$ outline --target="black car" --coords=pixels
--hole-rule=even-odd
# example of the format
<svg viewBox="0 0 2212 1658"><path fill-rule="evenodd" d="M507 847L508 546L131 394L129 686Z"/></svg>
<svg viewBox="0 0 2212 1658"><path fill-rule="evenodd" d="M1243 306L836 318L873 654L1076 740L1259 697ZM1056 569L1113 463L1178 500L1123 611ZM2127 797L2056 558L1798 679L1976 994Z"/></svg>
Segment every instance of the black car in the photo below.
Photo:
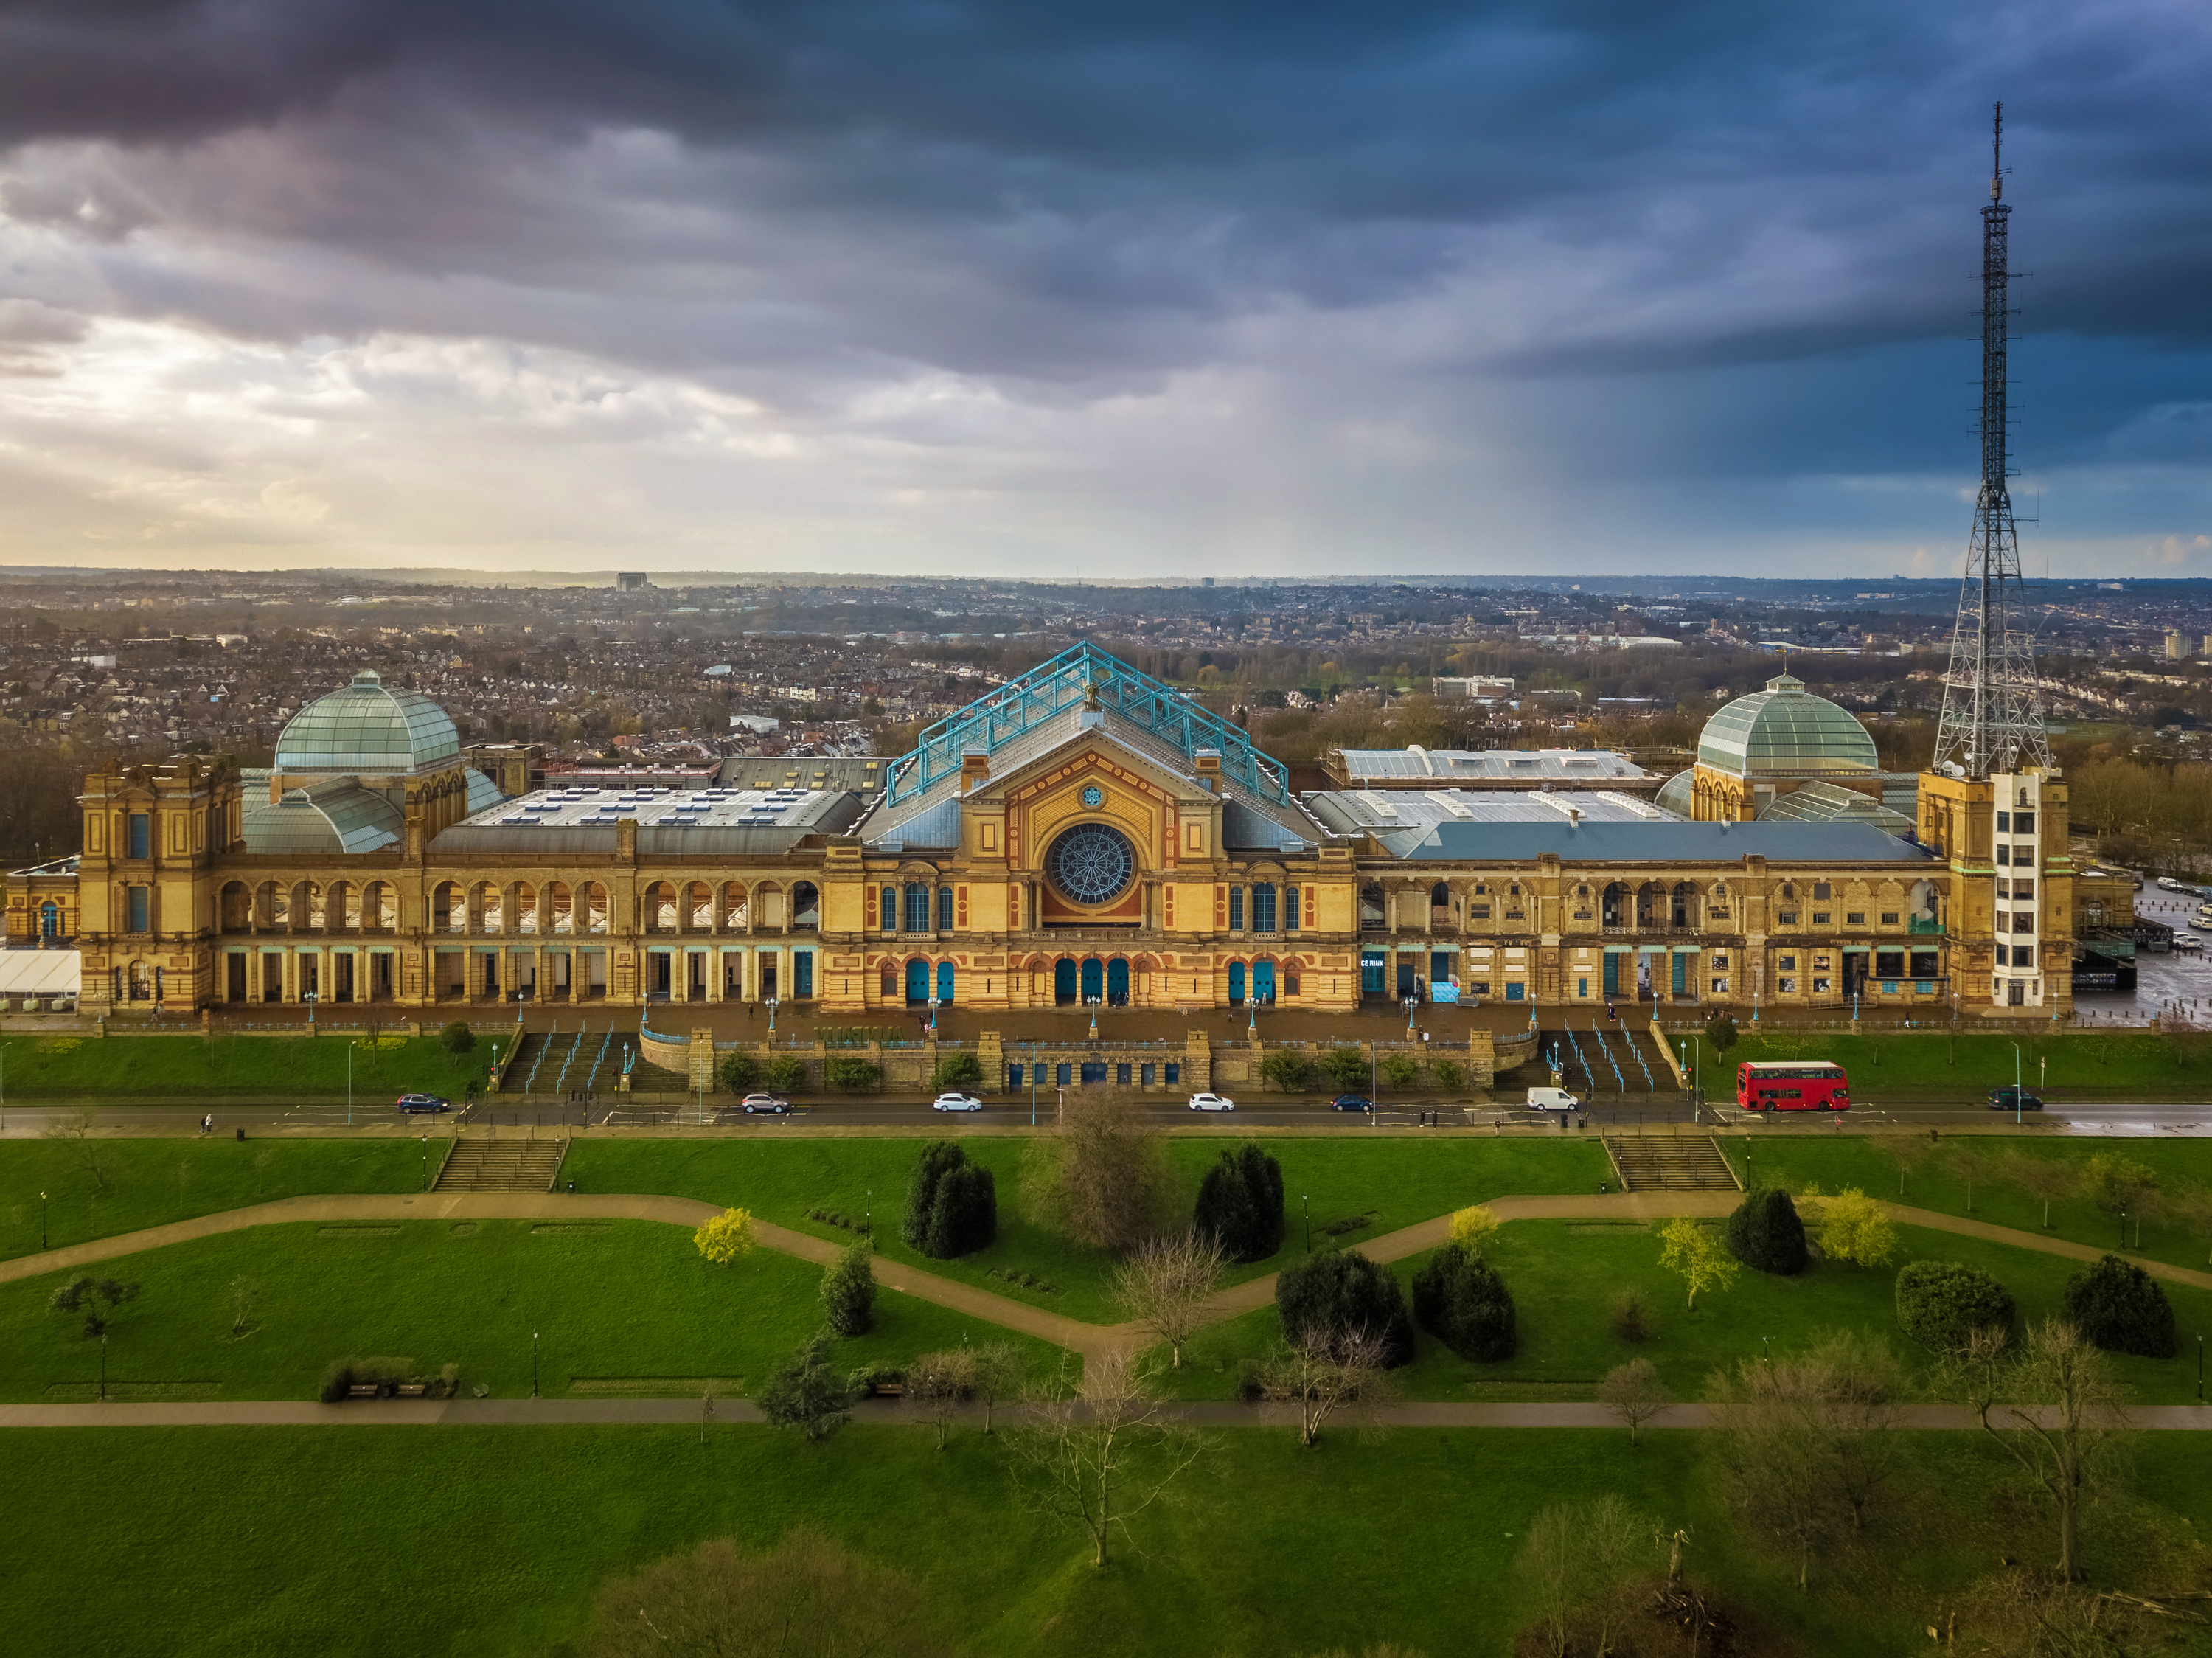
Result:
<svg viewBox="0 0 2212 1658"><path fill-rule="evenodd" d="M2045 1103L2034 1094L2017 1087L2004 1087L1992 1090L1989 1096L1989 1109L1995 1111L2042 1111Z"/></svg>
<svg viewBox="0 0 2212 1658"><path fill-rule="evenodd" d="M1330 1108L1335 1111L1368 1112L1374 1110L1373 1101L1363 1096L1347 1094L1337 1096L1330 1101Z"/></svg>

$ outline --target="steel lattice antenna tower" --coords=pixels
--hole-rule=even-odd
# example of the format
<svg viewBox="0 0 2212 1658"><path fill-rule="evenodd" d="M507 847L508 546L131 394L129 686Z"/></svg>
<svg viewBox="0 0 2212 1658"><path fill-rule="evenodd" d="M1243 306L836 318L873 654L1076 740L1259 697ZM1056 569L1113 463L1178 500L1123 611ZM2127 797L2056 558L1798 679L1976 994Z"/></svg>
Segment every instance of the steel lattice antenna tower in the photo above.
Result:
<svg viewBox="0 0 2212 1658"><path fill-rule="evenodd" d="M2008 334L2008 205L2002 200L2002 102L1994 107L1990 202L1980 210L1984 222L1982 321L1981 475L1969 552L1956 617L1944 702L1934 754L1935 768L1975 779L2051 763L2030 637L2008 626L2008 612L2021 602L2022 576L2008 479L2007 349Z"/></svg>

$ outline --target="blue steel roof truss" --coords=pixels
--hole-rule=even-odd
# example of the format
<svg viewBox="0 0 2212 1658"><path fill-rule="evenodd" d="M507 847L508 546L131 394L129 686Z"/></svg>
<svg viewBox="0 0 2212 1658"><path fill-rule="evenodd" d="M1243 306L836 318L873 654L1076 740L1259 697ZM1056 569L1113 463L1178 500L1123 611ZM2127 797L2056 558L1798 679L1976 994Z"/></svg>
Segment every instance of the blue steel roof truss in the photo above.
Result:
<svg viewBox="0 0 2212 1658"><path fill-rule="evenodd" d="M1290 802L1286 769L1256 750L1245 733L1134 668L1085 641L1012 680L999 691L924 730L915 750L890 769L886 791L889 804L910 797L960 771L963 752L978 747L987 753L1085 700L1093 686L1100 705L1194 757L1200 748L1218 748L1224 774L1238 781L1252 794L1282 806Z"/></svg>

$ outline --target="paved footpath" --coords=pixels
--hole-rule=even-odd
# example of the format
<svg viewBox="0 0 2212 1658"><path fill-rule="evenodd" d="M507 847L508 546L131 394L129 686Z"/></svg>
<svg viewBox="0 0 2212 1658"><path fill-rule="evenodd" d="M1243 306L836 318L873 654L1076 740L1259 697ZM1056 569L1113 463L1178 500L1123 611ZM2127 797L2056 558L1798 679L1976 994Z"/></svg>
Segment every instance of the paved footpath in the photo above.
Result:
<svg viewBox="0 0 2212 1658"><path fill-rule="evenodd" d="M0 1283L258 1226L309 1222L341 1223L392 1220L646 1220L694 1229L721 1210L706 1202L665 1195L601 1195L547 1192L501 1193L354 1194L289 1198L0 1262ZM1089 1357L1147 1344L1152 1338L1140 1324L1085 1324L879 1255L872 1265L879 1284ZM1504 1222L1540 1219L1652 1222L1684 1215L1708 1218L1726 1216L1742 1200L1734 1192L1644 1192L1502 1196L1486 1204ZM2078 1259L2094 1260L2106 1252L2090 1246L1921 1209L1884 1204L1898 1222ZM1359 1242L1358 1252L1386 1264L1437 1247L1448 1239L1449 1216L1443 1216ZM1278 1275L1269 1274L1224 1289L1208 1302L1207 1323L1235 1318L1273 1303ZM755 1218L760 1245L819 1265L829 1265L843 1246ZM2147 1259L2139 1262L2154 1277L2212 1289L2212 1273ZM658 1409L662 1401L562 1401L563 1408L614 1411L616 1415L576 1420L656 1420L619 1414L635 1407ZM106 1421L121 1408L149 1411L256 1409L249 1401L234 1405L100 1406ZM394 1403L412 1422L426 1409L465 1412L507 1407L470 1401L440 1406ZM1596 1409L1573 1405L1453 1405L1431 1408L1464 1411ZM23 1410L69 1411L81 1407L0 1406L0 1426ZM348 1421L360 1419L370 1406L297 1407L343 1411Z"/></svg>

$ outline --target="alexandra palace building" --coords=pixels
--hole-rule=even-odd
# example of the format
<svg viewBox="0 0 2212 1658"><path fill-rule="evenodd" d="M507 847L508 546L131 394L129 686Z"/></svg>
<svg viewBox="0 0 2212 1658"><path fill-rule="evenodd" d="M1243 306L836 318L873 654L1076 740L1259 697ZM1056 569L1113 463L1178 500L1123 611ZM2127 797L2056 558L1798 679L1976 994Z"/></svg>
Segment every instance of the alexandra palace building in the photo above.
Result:
<svg viewBox="0 0 2212 1658"><path fill-rule="evenodd" d="M1287 768L1186 696L1082 643L934 725L870 788L541 787L509 797L468 761L446 711L366 672L307 706L283 730L269 770L187 759L88 777L81 858L11 878L10 936L67 936L82 953L82 1012L125 1015L307 1002L414 1009L487 1003L796 1003L829 1017L945 1003L984 1009L1077 1009L1088 1001L1174 1010L1268 1004L1333 1011L1423 1000L1595 1010L1604 1003L1994 1011L2048 1018L2069 1009L2073 890L2063 784L2053 771L1968 783L1882 773L1859 722L1785 674L1712 716L1692 767L1650 797L1561 776L1516 789L1395 777L1393 786L1293 793Z"/></svg>

